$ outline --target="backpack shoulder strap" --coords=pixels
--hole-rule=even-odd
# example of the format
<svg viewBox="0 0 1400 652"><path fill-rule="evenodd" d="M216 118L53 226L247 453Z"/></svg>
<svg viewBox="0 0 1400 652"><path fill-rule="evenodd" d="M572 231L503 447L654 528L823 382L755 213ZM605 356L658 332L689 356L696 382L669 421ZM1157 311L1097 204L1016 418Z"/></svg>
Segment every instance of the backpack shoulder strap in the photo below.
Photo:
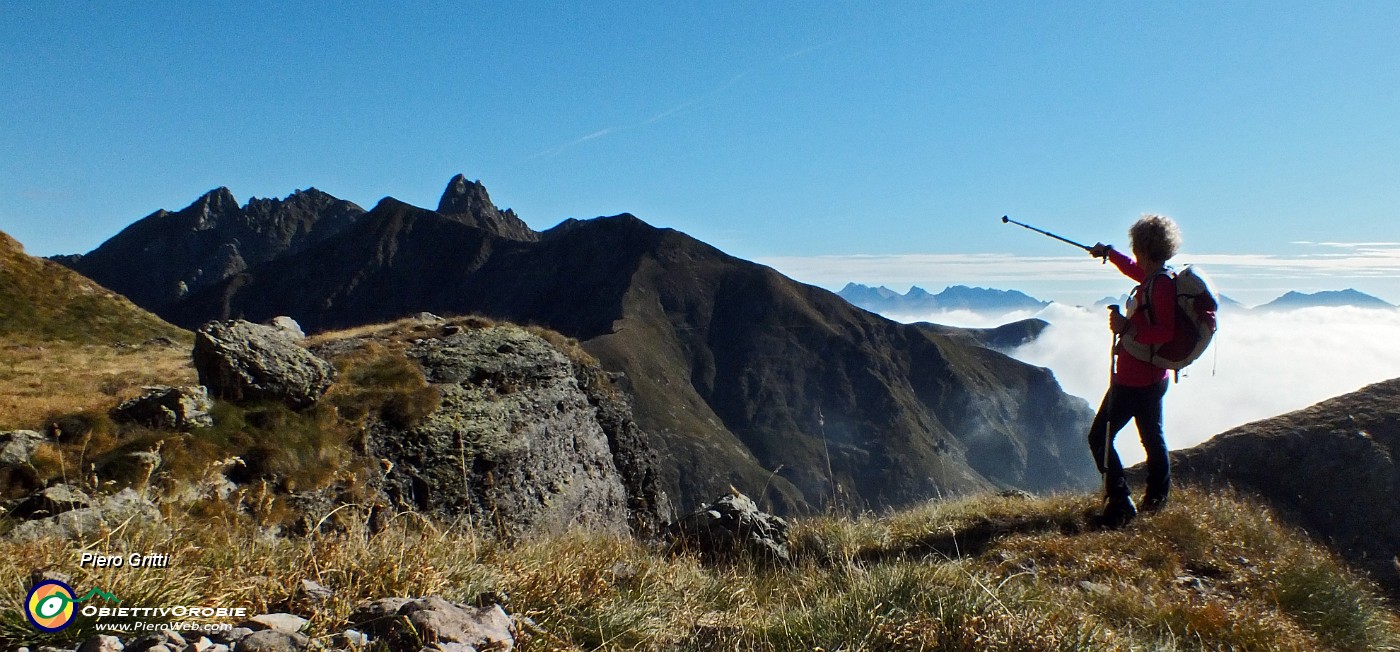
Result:
<svg viewBox="0 0 1400 652"><path fill-rule="evenodd" d="M1160 277L1165 276L1174 281L1175 279L1175 273L1169 268L1165 267L1145 281L1144 286L1144 292L1145 296L1142 300L1149 322L1154 325L1156 324L1154 312L1152 308L1152 303L1155 281Z"/></svg>

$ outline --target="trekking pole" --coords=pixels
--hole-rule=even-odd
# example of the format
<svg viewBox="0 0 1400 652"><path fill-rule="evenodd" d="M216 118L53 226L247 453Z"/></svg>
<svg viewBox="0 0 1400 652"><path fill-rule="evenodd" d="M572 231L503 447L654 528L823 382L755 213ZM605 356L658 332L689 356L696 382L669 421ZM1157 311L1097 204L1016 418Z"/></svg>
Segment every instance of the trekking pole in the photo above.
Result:
<svg viewBox="0 0 1400 652"><path fill-rule="evenodd" d="M1119 343L1120 335L1114 332L1111 342L1109 372L1109 383L1105 398L1105 406L1107 410L1104 420L1104 444L1100 467L1103 471L1101 475L1105 499L1108 495L1108 460L1111 443L1111 419L1113 407L1114 378L1116 374L1116 354ZM1120 306L1116 304L1108 305L1108 310L1113 313L1120 312Z"/></svg>
<svg viewBox="0 0 1400 652"><path fill-rule="evenodd" d="M1042 229L1010 219L1008 215L1001 218L1003 223L1015 224L1019 226L1066 243L1092 253L1093 247L1082 244ZM1103 256L1103 261L1107 262L1107 256Z"/></svg>

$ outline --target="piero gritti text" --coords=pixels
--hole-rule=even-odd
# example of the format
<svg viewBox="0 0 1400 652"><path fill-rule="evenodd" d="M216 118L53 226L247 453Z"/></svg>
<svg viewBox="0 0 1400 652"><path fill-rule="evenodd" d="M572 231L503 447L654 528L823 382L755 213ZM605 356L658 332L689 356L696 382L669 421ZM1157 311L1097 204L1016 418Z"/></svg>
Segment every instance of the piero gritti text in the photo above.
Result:
<svg viewBox="0 0 1400 652"><path fill-rule="evenodd" d="M132 553L128 555L107 555L90 552L83 552L80 557L79 567L104 568L167 568L169 564L169 555L165 553Z"/></svg>

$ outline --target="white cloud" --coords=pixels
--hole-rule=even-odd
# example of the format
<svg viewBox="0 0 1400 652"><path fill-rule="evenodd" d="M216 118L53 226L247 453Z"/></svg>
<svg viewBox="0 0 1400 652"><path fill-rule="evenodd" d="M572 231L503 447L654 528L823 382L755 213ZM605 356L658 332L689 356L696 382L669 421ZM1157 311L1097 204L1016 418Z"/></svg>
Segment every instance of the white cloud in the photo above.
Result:
<svg viewBox="0 0 1400 652"><path fill-rule="evenodd" d="M1400 375L1400 310L1368 310L1352 308L1313 308L1299 311L1263 314L1230 311L1220 315L1220 331L1206 355L1183 373L1180 382L1170 386L1165 402L1165 430L1170 448L1188 448L1235 426L1289 412ZM1053 304L1036 315L1052 324L1037 341L1011 352L1012 356L1028 363L1050 368L1068 393L1085 398L1096 409L1108 385L1110 340L1106 312ZM1116 445L1126 464L1143 460L1143 452L1131 423L1120 435ZM963 315L956 325L977 326L993 325ZM937 321L938 315L926 315L924 320Z"/></svg>
<svg viewBox="0 0 1400 652"><path fill-rule="evenodd" d="M1272 314L1227 313L1221 316L1220 330L1209 352L1182 375L1181 381L1171 387L1165 400L1167 436L1170 448L1187 448L1237 425L1286 413L1400 374L1400 311L1380 311L1345 308L1320 308ZM1025 362L1052 368L1068 392L1087 398L1095 408L1107 386L1109 338L1105 315L1052 306L1044 317L1053 324L1039 340L1012 353ZM1120 440L1119 451L1126 461L1140 461L1143 456L1130 425L1127 440Z"/></svg>

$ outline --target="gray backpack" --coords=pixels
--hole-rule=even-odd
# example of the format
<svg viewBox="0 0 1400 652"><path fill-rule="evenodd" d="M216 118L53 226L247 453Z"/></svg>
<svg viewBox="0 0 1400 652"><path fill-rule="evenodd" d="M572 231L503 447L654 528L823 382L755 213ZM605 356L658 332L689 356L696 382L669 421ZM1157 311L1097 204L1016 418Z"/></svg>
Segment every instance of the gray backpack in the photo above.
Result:
<svg viewBox="0 0 1400 652"><path fill-rule="evenodd" d="M1145 282L1145 297L1136 297L1136 309L1146 311L1148 319L1154 323L1161 319L1174 319L1173 340L1162 344L1148 345L1139 343L1129 334L1122 338L1121 344L1124 351L1136 358L1160 368L1175 370L1183 369L1201 356L1212 341L1217 329L1216 312L1219 306L1217 298L1204 276L1189 264L1179 272L1163 271ZM1152 315L1150 298L1154 287L1164 276L1174 285L1176 297L1175 308L1172 315ZM1129 305L1130 314L1135 306Z"/></svg>

